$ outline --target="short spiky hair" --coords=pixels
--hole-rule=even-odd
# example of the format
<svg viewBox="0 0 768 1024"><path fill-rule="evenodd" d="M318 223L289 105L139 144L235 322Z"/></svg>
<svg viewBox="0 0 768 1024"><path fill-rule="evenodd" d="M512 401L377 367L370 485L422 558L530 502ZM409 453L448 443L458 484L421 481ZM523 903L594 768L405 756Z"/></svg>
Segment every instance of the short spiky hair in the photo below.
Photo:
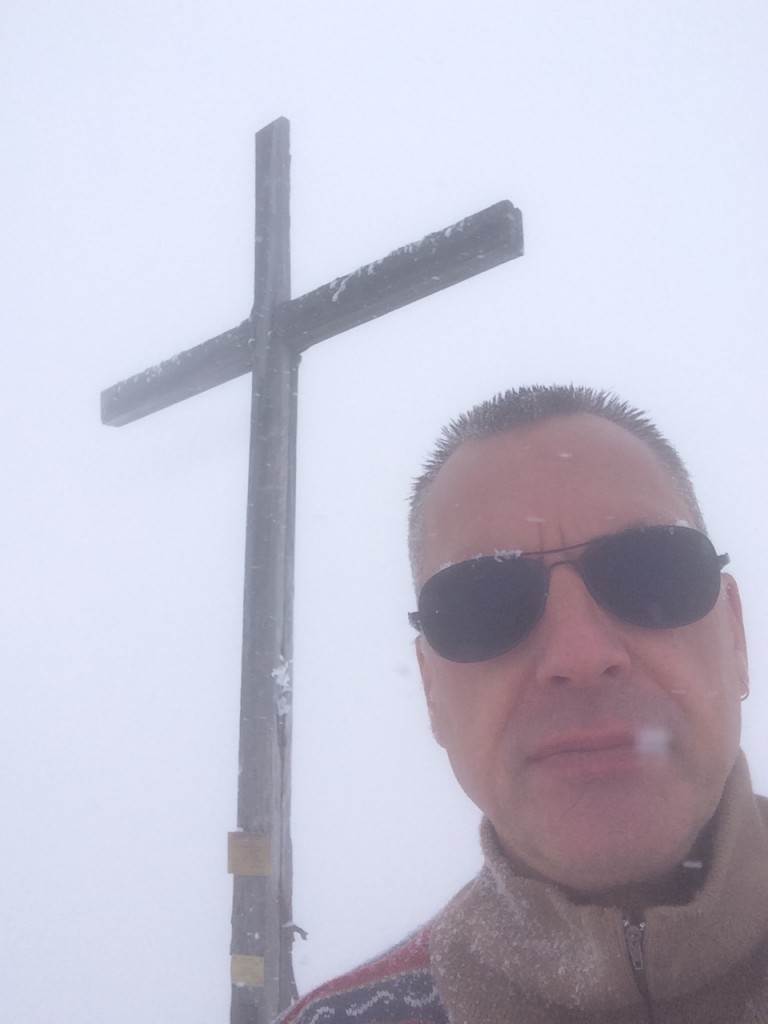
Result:
<svg viewBox="0 0 768 1024"><path fill-rule="evenodd" d="M694 524L704 530L703 519L688 471L677 452L643 411L633 407L610 392L571 385L538 385L505 391L476 406L449 423L444 429L420 476L415 480L411 497L409 521L409 553L414 580L418 586L421 576L421 541L425 496L437 473L454 451L466 441L484 439L558 417L580 414L594 415L612 422L634 434L659 456L690 508Z"/></svg>

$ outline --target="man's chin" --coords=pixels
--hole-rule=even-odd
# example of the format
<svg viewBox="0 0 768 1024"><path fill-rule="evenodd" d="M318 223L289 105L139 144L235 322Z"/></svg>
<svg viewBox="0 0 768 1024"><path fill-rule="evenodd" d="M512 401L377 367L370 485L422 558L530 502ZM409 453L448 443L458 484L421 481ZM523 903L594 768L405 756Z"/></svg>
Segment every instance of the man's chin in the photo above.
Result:
<svg viewBox="0 0 768 1024"><path fill-rule="evenodd" d="M649 793L617 792L591 793L578 803L552 812L546 816L546 831L529 822L521 848L511 834L509 843L502 841L514 858L523 860L537 875L582 893L599 892L618 887L653 882L665 876L683 860L695 841L699 824L690 820L690 810L675 802L662 804Z"/></svg>
<svg viewBox="0 0 768 1024"><path fill-rule="evenodd" d="M591 857L587 851L573 857L568 864L552 864L548 876L560 886L582 896L591 902L617 903L620 895L630 889L657 886L666 880L685 856L685 850L675 850L646 848L639 850L617 850L610 860L602 849Z"/></svg>

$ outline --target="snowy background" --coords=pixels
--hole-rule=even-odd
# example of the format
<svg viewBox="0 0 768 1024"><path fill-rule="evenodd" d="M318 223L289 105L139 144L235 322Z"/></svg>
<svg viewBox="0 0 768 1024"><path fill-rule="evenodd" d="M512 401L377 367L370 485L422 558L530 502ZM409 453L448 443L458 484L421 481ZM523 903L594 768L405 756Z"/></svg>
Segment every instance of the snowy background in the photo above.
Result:
<svg viewBox="0 0 768 1024"><path fill-rule="evenodd" d="M241 597L249 394L243 378L122 429L99 425L100 390L242 321L252 304L253 133L280 114L291 119L293 290L295 296L506 197L524 211L526 256L312 349L302 363L295 671L295 919L310 935L295 951L302 990L386 946L435 911L477 866L476 814L459 792L428 730L405 616L412 606L405 553L405 498L423 457L444 420L507 385L574 381L613 388L652 413L688 459L717 548L729 550L743 591L754 666L745 742L759 787L768 789L765 609L768 603L768 534L765 527L768 95L768 6L761 0L589 0L355 1L186 0L5 0L0 67L2 498L0 802L0 1019L22 1024L207 1024L228 1019L231 880L226 873L226 834L235 824Z"/></svg>

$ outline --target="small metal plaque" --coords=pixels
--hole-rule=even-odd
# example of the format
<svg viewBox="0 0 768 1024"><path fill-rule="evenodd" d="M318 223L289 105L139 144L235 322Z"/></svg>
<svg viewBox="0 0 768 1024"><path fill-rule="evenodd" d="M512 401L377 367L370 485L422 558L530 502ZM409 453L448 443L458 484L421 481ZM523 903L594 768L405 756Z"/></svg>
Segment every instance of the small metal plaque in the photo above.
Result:
<svg viewBox="0 0 768 1024"><path fill-rule="evenodd" d="M243 832L230 832L228 836L228 872L233 875L250 876L269 876L271 867L270 848L270 838L263 836L258 836Z"/></svg>
<svg viewBox="0 0 768 1024"><path fill-rule="evenodd" d="M232 984L255 988L264 986L264 957L235 954L231 956L231 978Z"/></svg>

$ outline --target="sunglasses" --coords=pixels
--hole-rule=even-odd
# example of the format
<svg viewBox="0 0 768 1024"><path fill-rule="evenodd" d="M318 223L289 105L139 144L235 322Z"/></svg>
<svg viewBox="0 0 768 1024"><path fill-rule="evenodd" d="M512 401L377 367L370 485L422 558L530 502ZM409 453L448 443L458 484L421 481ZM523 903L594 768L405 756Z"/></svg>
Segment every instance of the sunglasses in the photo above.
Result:
<svg viewBox="0 0 768 1024"><path fill-rule="evenodd" d="M490 660L510 651L533 631L545 611L551 570L557 565L569 565L578 572L592 598L604 609L627 624L660 630L687 625L704 617L714 607L720 590L720 571L729 561L728 554L718 555L707 536L697 530L681 526L652 526L631 529L568 547L541 551L499 553L448 565L425 582L418 597L418 611L410 614L408 619L440 657L462 664ZM583 547L581 555L546 565L537 556L565 553Z"/></svg>

